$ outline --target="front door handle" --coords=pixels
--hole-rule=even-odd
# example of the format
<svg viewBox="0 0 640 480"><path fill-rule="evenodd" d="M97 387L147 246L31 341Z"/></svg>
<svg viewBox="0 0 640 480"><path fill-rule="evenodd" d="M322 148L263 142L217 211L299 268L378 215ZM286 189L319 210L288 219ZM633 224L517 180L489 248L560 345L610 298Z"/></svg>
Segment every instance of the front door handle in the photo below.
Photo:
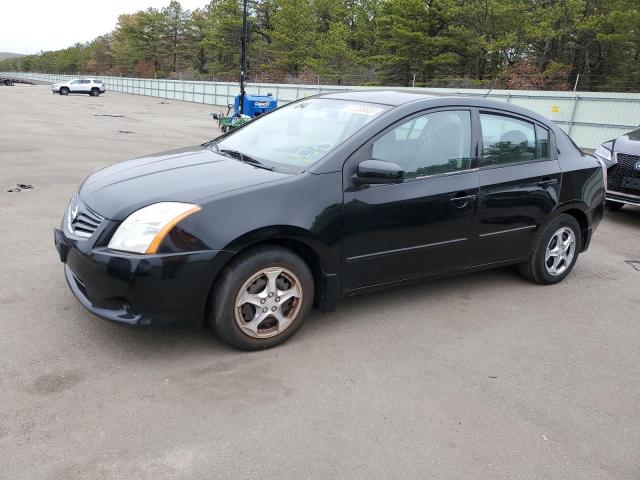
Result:
<svg viewBox="0 0 640 480"><path fill-rule="evenodd" d="M452 198L450 200L453 205L457 208L464 208L470 203L476 200L478 196L474 194L470 195L465 195L457 194L462 196L456 196Z"/></svg>
<svg viewBox="0 0 640 480"><path fill-rule="evenodd" d="M546 177L544 178L538 182L538 186L543 187L544 187L558 183L558 180L555 178L550 178Z"/></svg>

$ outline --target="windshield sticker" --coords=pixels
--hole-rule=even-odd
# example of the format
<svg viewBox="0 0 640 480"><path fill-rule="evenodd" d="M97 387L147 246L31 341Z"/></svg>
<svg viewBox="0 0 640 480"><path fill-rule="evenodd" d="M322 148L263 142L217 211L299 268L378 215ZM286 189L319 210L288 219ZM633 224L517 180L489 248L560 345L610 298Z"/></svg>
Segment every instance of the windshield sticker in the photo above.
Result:
<svg viewBox="0 0 640 480"><path fill-rule="evenodd" d="M316 148L312 147L301 147L294 153L294 157L297 161L305 163L311 163L312 159L317 153Z"/></svg>
<svg viewBox="0 0 640 480"><path fill-rule="evenodd" d="M369 105L355 104L350 104L342 109L343 112L352 113L370 116L374 116L379 114L385 109Z"/></svg>

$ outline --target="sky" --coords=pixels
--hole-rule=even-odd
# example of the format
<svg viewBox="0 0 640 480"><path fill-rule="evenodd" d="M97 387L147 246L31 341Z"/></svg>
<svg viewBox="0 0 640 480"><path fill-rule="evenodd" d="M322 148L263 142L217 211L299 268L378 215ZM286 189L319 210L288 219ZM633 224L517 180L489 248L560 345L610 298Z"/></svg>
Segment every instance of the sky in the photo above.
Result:
<svg viewBox="0 0 640 480"><path fill-rule="evenodd" d="M0 11L0 52L7 52L32 54L44 50L54 50L68 47L78 42L85 42L114 29L119 15L123 13L131 13L151 7L160 8L169 4L169 0L67 0L60 2L49 0L2 0ZM209 0L180 0L183 8L191 10L204 6Z"/></svg>

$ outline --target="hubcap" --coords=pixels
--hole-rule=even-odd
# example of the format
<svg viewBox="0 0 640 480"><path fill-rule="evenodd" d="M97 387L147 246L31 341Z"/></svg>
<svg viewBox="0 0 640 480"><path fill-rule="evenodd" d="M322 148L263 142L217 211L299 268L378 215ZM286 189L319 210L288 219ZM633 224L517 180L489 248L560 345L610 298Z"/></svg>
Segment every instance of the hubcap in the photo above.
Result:
<svg viewBox="0 0 640 480"><path fill-rule="evenodd" d="M300 311L303 295L302 288L298 279L291 271L280 267L271 267L259 271L250 278L242 287L238 293L235 303L235 319L237 324L244 333L254 338L268 338L280 334L293 323Z"/></svg>
<svg viewBox="0 0 640 480"><path fill-rule="evenodd" d="M576 239L575 234L571 228L567 227L563 227L554 233L550 240L546 249L545 258L545 266L548 273L553 276L558 276L564 273L570 266L575 255Z"/></svg>

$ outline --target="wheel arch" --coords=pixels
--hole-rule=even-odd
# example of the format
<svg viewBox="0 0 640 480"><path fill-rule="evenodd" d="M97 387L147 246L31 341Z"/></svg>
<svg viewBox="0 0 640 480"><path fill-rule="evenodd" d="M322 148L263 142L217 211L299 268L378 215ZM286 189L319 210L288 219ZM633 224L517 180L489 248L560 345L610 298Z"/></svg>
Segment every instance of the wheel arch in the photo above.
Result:
<svg viewBox="0 0 640 480"><path fill-rule="evenodd" d="M583 202L569 202L571 203L564 204L558 207L545 223L548 223L562 214L566 214L574 217L580 226L581 240L582 243L580 251L585 251L585 243L588 238L588 233L591 228L591 223L588 206Z"/></svg>
<svg viewBox="0 0 640 480"><path fill-rule="evenodd" d="M217 272L212 281L207 301L207 307L204 319L205 323L212 303L211 297L226 268L240 255L255 247L273 245L285 248L295 253L304 261L311 271L315 282L314 306L321 311L330 311L334 309L339 293L338 278L339 254L332 253L338 247L328 245L309 231L299 227L287 226L261 228L244 234L230 242L224 249L233 253Z"/></svg>

